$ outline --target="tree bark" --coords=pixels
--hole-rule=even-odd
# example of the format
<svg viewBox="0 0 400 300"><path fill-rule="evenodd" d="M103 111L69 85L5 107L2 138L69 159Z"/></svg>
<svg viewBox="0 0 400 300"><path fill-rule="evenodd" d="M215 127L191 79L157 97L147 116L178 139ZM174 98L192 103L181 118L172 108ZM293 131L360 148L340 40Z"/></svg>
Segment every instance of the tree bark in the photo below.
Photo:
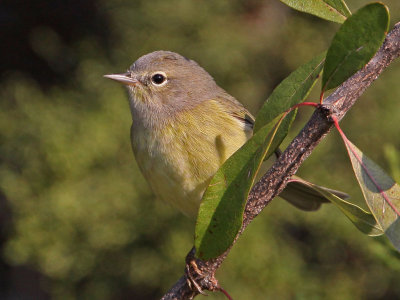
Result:
<svg viewBox="0 0 400 300"><path fill-rule="evenodd" d="M332 116L334 116L340 121L363 93L390 63L400 55L400 23L397 23L387 36L382 46L368 64L338 87L335 92L325 99L323 105L315 110L309 121L268 171L254 186L249 195L244 214L244 221L234 243L253 219L263 210L265 206L285 188L291 176L295 174L299 167L314 149L333 127ZM215 273L229 253L229 249L216 258L206 261L198 260L194 255L195 249L193 248L186 257L187 268L185 273L162 298L162 300L179 299L192 299L203 290L208 290L212 291L221 290L215 277ZM199 285L194 287L193 279Z"/></svg>

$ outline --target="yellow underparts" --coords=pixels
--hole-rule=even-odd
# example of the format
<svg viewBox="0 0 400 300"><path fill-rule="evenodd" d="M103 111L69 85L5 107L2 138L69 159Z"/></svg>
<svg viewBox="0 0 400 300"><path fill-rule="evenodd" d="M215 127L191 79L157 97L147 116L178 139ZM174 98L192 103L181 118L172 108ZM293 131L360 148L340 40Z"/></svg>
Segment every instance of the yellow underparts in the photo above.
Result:
<svg viewBox="0 0 400 300"><path fill-rule="evenodd" d="M215 101L211 100L203 103L192 109L184 112L170 121L167 125L160 129L146 130L135 130L135 123L132 132L132 145L138 165L157 197L171 204L186 214L192 216L196 215L201 198L210 180L221 164L251 137L251 131L246 131L243 122L234 117L224 110L223 106Z"/></svg>

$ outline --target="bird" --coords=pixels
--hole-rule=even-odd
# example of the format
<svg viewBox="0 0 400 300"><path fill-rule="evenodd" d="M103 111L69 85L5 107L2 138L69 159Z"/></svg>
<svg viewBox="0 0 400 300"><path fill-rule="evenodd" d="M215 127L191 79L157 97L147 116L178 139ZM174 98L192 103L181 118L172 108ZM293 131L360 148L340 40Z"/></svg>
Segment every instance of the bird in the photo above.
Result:
<svg viewBox="0 0 400 300"><path fill-rule="evenodd" d="M140 170L156 196L175 207L186 215L192 217L196 216L203 195L214 174L228 158L252 137L255 118L242 104L217 84L211 75L193 60L174 52L161 50L146 54L137 59L125 73L103 75L105 77L120 82L127 87L132 118L131 135L131 143L134 155ZM280 195L298 208L306 210L315 210L326 200L301 182L288 185ZM341 192L324 188L344 198L347 196Z"/></svg>

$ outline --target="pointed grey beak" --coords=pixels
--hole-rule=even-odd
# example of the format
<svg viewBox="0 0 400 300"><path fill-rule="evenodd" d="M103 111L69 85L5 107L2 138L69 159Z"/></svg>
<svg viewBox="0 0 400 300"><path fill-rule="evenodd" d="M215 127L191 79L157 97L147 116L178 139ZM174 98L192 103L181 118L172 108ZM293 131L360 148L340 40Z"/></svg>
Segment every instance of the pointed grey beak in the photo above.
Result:
<svg viewBox="0 0 400 300"><path fill-rule="evenodd" d="M116 74L112 74L104 75L105 78L108 78L122 83L126 85L136 85L138 82L139 81L131 77L131 74L127 72L128 73Z"/></svg>

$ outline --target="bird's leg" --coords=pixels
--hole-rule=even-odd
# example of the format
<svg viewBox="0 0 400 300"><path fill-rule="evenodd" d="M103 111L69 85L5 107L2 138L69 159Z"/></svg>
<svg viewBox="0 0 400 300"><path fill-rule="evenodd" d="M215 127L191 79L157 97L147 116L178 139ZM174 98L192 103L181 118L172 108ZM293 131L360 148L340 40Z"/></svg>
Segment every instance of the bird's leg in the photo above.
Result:
<svg viewBox="0 0 400 300"><path fill-rule="evenodd" d="M195 248L193 248L186 257L186 261L185 272L187 278L187 282L188 286L192 289L194 293L198 293L204 295L208 295L203 291L206 289L211 291L220 290L220 285L219 287L218 281L213 274L208 274L206 271L206 267L205 262L195 257Z"/></svg>

